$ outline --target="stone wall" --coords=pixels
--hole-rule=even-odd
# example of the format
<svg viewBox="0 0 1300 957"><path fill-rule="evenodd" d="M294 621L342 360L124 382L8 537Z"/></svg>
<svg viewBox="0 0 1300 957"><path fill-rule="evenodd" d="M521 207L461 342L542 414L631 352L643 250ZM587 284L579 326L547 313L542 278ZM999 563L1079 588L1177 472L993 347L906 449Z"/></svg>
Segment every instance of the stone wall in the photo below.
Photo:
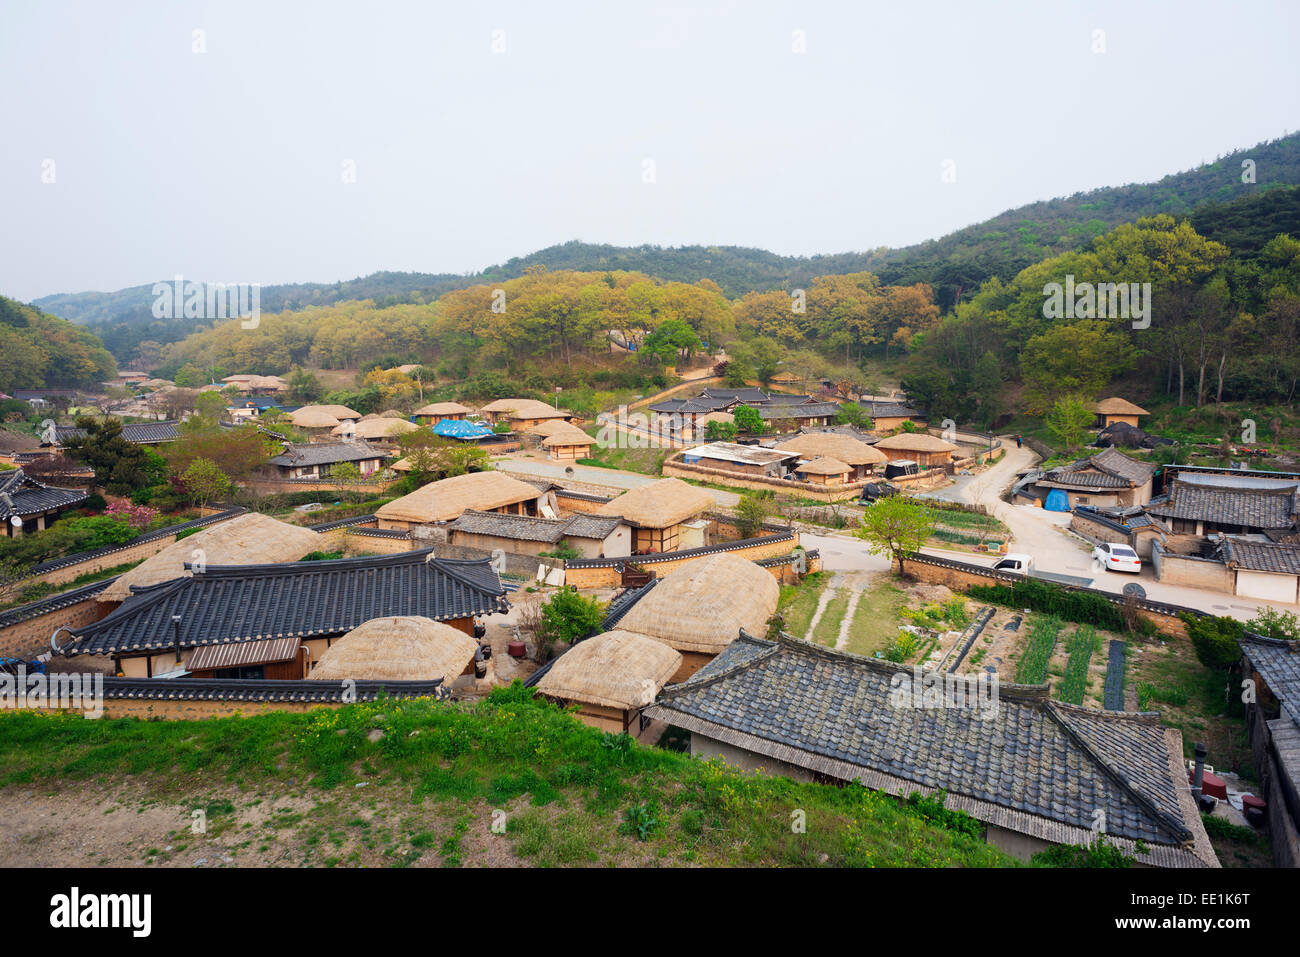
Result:
<svg viewBox="0 0 1300 957"><path fill-rule="evenodd" d="M1225 563L1217 560L1167 552L1157 542L1152 549L1152 563L1158 580L1165 583L1232 593L1234 589L1234 574Z"/></svg>
<svg viewBox="0 0 1300 957"><path fill-rule="evenodd" d="M78 601L0 628L0 657L31 658L48 651L51 635L60 627L76 628L90 624L102 618L107 612L107 608L96 600L96 592Z"/></svg>
<svg viewBox="0 0 1300 957"><path fill-rule="evenodd" d="M618 586L621 575L613 564L583 567L580 563L576 568L571 562L566 569L565 583L582 589ZM791 537L782 537L775 539L756 539L749 545L728 543L727 551L753 561L787 555L799 544L797 532ZM674 558L673 553L645 556L633 556L619 561L636 564L654 572L656 576L661 577L669 572L690 562L718 552L709 550L703 554L692 554Z"/></svg>
<svg viewBox="0 0 1300 957"><path fill-rule="evenodd" d="M856 482L830 486L804 482L765 478L754 475L744 475L736 472L684 463L675 456L665 461L662 469L663 475L700 481L707 481L732 487L759 490L774 490L788 492L806 498L827 502L839 502L857 498L866 482Z"/></svg>

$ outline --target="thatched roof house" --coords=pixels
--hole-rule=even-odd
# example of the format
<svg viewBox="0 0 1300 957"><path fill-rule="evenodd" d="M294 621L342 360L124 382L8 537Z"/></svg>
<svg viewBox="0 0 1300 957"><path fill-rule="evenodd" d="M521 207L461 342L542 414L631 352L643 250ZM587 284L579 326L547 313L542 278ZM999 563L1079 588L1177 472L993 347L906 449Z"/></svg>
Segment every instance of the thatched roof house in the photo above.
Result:
<svg viewBox="0 0 1300 957"><path fill-rule="evenodd" d="M588 457L592 447L595 443L595 439L582 430L566 423L567 428L555 431L542 440L541 445L553 459L572 460Z"/></svg>
<svg viewBox="0 0 1300 957"><path fill-rule="evenodd" d="M1098 416L1097 425L1103 429L1119 422L1134 426L1139 426L1139 416L1150 415L1148 411L1121 397L1110 397L1094 403L1090 407Z"/></svg>
<svg viewBox="0 0 1300 957"><path fill-rule="evenodd" d="M423 486L415 491L382 506L375 512L381 528L408 528L412 525L447 522L455 519L468 510L507 512L513 514L536 515L538 510L538 501L542 494L538 488L497 471L484 471L447 478Z"/></svg>
<svg viewBox="0 0 1300 957"><path fill-rule="evenodd" d="M444 420L462 420L474 410L457 402L448 401L427 404L414 411L413 416L431 425L435 425Z"/></svg>
<svg viewBox="0 0 1300 957"><path fill-rule="evenodd" d="M590 726L616 733L622 731L638 738L645 725L639 719L641 709L652 703L659 692L682 665L682 656L668 645L649 637L621 630L615 630L586 639L559 657L536 685L537 692L562 704L577 704L582 706L577 718Z"/></svg>
<svg viewBox="0 0 1300 957"><path fill-rule="evenodd" d="M676 478L666 478L629 490L597 508L593 514L622 517L634 530L633 552L642 554L677 550L678 545L678 531L681 524L697 517L712 506L714 501L710 493Z"/></svg>
<svg viewBox="0 0 1300 957"><path fill-rule="evenodd" d="M392 417L377 417L360 420L353 425L342 423L331 430L333 435L345 435L349 434L358 439L379 441L384 440L394 440L399 435L415 431L418 427L405 419Z"/></svg>
<svg viewBox="0 0 1300 957"><path fill-rule="evenodd" d="M684 655L684 663L674 681L688 676L737 638L742 628L750 633L766 634L768 620L776 612L780 588L771 572L730 552L722 552L695 560L664 575L618 620L619 628L661 640Z"/></svg>
<svg viewBox="0 0 1300 957"><path fill-rule="evenodd" d="M469 635L444 623L417 616L392 616L369 620L337 639L325 652L307 677L311 680L443 680L447 686L460 675L472 669L478 642Z"/></svg>
<svg viewBox="0 0 1300 957"><path fill-rule="evenodd" d="M915 461L924 467L934 467L951 461L952 452L957 451L959 446L927 433L910 433L905 432L882 439L874 447L883 452L890 461L906 459Z"/></svg>
<svg viewBox="0 0 1300 957"><path fill-rule="evenodd" d="M305 555L320 548L320 536L308 528L283 522L258 513L249 513L222 522L173 543L115 580L96 597L101 603L119 603L132 596L132 587L141 588L188 576L185 564L200 562L207 565L246 565L296 561Z"/></svg>
<svg viewBox="0 0 1300 957"><path fill-rule="evenodd" d="M851 480L857 481L870 476L875 465L882 464L888 460L886 455L867 443L848 435L831 432L806 432L778 444L775 448L779 451L798 453L809 461L819 458L831 458L850 466L852 471Z"/></svg>
<svg viewBox="0 0 1300 957"><path fill-rule="evenodd" d="M360 421L361 414L345 406L337 405L306 405L289 414L290 423L296 427L306 429L332 429L346 421Z"/></svg>
<svg viewBox="0 0 1300 957"><path fill-rule="evenodd" d="M853 468L845 463L834 458L823 456L796 466L795 472L805 481L817 484L842 484L850 480L853 473Z"/></svg>
<svg viewBox="0 0 1300 957"><path fill-rule="evenodd" d="M559 409L539 400L515 398L494 400L479 411L493 423L508 421L516 431L523 431L550 419L573 419L573 413L564 409Z"/></svg>

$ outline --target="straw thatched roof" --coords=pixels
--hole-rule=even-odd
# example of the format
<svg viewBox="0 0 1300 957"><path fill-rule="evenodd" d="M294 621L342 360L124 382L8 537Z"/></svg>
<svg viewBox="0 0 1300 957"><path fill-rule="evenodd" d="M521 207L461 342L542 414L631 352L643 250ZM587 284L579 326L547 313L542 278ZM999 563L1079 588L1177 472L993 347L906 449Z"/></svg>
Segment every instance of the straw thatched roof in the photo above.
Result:
<svg viewBox="0 0 1300 957"><path fill-rule="evenodd" d="M887 462L885 455L866 443L847 435L828 432L810 432L801 434L775 446L778 451L796 452L811 459L828 456L853 467Z"/></svg>
<svg viewBox="0 0 1300 957"><path fill-rule="evenodd" d="M235 386L237 390L243 392L258 389L268 389L274 391L287 391L289 386L280 376L265 376L251 375L240 377L237 381L223 380Z"/></svg>
<svg viewBox="0 0 1300 957"><path fill-rule="evenodd" d="M454 415L458 414L463 415L471 413L472 409L457 402L449 401L428 404L416 410L413 414L419 416Z"/></svg>
<svg viewBox="0 0 1300 957"><path fill-rule="evenodd" d="M360 421L350 428L342 422L332 430L332 434L341 435L351 431L357 438L366 440L387 438L416 430L417 426L404 419L396 418L377 417Z"/></svg>
<svg viewBox="0 0 1300 957"><path fill-rule="evenodd" d="M682 662L681 654L667 645L650 637L621 630L614 630L584 640L559 657L536 686L538 692L553 698L625 710L636 709L652 702L665 683L676 673Z"/></svg>
<svg viewBox="0 0 1300 957"><path fill-rule="evenodd" d="M527 434L549 437L559 432L574 430L581 431L578 427L563 419L551 419L526 429Z"/></svg>
<svg viewBox="0 0 1300 957"><path fill-rule="evenodd" d="M531 399L508 398L496 400L483 407L481 411L489 413L509 413L509 418L520 419L535 419L569 417L572 413L564 409L557 409L543 401Z"/></svg>
<svg viewBox="0 0 1300 957"><path fill-rule="evenodd" d="M307 429L333 429L341 424L340 420L322 407L305 406L289 414L290 423L297 427Z"/></svg>
<svg viewBox="0 0 1300 957"><path fill-rule="evenodd" d="M676 478L666 478L629 490L597 508L594 514L622 517L630 523L643 528L667 528L681 523L712 507L715 501L710 493Z"/></svg>
<svg viewBox="0 0 1300 957"><path fill-rule="evenodd" d="M282 522L265 515L251 513L226 520L171 544L136 567L120 576L96 597L100 602L121 602L131 596L131 587L152 585L188 576L183 564L200 560L209 565L243 565L293 562L322 546L320 536L310 529Z"/></svg>
<svg viewBox="0 0 1300 957"><path fill-rule="evenodd" d="M830 457L819 457L811 461L798 466L796 471L809 474L824 475L843 475L851 472L852 468L845 463Z"/></svg>
<svg viewBox="0 0 1300 957"><path fill-rule="evenodd" d="M1099 401L1092 406L1092 410L1100 414L1119 415L1149 415L1148 411L1120 397L1110 397Z"/></svg>
<svg viewBox="0 0 1300 957"><path fill-rule="evenodd" d="M541 444L543 448L578 446L592 446L596 440L582 430L574 426L562 430L557 430L543 440Z"/></svg>
<svg viewBox="0 0 1300 957"><path fill-rule="evenodd" d="M308 676L310 680L435 680L441 678L449 685L473 660L479 643L467 634L449 625L420 616L392 616L366 621L331 644Z"/></svg>
<svg viewBox="0 0 1300 957"><path fill-rule="evenodd" d="M958 446L926 433L908 433L904 432L881 440L876 444L877 448L905 451L931 452L956 451Z"/></svg>
<svg viewBox="0 0 1300 957"><path fill-rule="evenodd" d="M735 420L734 414L721 411L713 411L697 419L698 423L706 425L712 422L727 424L733 424Z"/></svg>
<svg viewBox="0 0 1300 957"><path fill-rule="evenodd" d="M728 551L695 560L668 573L619 620L620 628L660 640L677 650L717 655L738 636L741 628L754 635L766 634L768 620L776 611L780 588L771 572Z"/></svg>
<svg viewBox="0 0 1300 957"><path fill-rule="evenodd" d="M379 519L417 523L430 523L454 520L468 509L488 511L521 502L536 500L541 494L537 488L497 471L485 471L457 476L430 483L407 495L381 506L375 513Z"/></svg>

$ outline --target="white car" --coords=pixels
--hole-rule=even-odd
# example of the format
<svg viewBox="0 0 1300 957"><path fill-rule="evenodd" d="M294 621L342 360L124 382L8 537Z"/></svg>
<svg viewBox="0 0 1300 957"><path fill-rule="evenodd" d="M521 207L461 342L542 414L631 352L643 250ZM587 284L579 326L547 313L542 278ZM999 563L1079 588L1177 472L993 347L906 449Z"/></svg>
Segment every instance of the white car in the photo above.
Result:
<svg viewBox="0 0 1300 957"><path fill-rule="evenodd" d="M1102 543L1094 548L1093 557L1105 570L1135 573L1141 573L1141 560L1134 550L1126 545L1114 543Z"/></svg>

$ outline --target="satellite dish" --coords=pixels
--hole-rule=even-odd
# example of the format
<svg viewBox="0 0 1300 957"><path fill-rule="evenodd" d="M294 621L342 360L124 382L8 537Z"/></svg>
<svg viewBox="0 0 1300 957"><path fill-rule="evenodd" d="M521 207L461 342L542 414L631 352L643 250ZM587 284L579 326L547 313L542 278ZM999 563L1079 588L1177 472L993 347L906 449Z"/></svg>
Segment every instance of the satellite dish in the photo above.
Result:
<svg viewBox="0 0 1300 957"><path fill-rule="evenodd" d="M1146 593L1143 587L1139 584L1135 582L1131 582L1124 586L1122 592L1126 596L1132 596L1138 599L1146 599Z"/></svg>
<svg viewBox="0 0 1300 957"><path fill-rule="evenodd" d="M21 528L23 524L23 519L19 516L16 515L11 517L10 522L15 528Z"/></svg>

